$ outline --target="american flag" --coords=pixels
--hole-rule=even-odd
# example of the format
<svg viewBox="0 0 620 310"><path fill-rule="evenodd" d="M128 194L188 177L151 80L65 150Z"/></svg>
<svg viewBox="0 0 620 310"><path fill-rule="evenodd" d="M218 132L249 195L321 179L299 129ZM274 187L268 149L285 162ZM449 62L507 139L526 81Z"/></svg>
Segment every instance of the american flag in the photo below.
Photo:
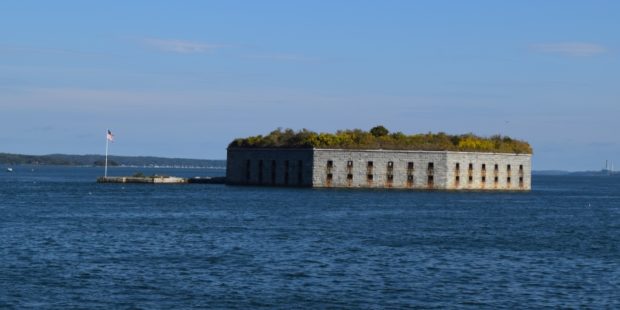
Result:
<svg viewBox="0 0 620 310"><path fill-rule="evenodd" d="M112 141L113 143L114 139L114 136L110 130L107 130L107 139L108 141Z"/></svg>

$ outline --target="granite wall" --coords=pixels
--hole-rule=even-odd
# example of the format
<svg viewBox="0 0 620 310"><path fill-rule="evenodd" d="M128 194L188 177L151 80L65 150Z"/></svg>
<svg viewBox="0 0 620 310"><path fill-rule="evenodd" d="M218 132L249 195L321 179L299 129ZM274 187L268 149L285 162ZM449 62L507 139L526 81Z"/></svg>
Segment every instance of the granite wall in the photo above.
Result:
<svg viewBox="0 0 620 310"><path fill-rule="evenodd" d="M307 149L282 149L230 148L228 152L227 165L227 184L288 186L337 187L435 189L473 190L531 190L531 155L527 154L484 153L433 151L377 150Z"/></svg>

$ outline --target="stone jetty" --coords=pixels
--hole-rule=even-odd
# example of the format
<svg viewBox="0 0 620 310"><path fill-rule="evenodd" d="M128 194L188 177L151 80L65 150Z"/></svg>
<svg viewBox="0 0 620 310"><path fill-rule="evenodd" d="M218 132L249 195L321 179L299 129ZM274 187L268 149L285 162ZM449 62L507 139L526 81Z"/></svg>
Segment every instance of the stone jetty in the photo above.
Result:
<svg viewBox="0 0 620 310"><path fill-rule="evenodd" d="M225 184L225 177L199 177L185 178L170 176L160 176L156 175L154 176L128 176L100 177L97 179L97 183L125 183L148 184Z"/></svg>

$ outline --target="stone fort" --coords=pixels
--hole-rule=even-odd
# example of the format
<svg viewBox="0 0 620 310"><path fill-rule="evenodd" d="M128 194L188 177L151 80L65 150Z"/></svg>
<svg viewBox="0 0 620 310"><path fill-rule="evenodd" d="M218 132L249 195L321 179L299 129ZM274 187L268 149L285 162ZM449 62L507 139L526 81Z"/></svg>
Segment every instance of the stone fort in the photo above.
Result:
<svg viewBox="0 0 620 310"><path fill-rule="evenodd" d="M531 154L482 152L358 149L300 148L283 148L229 147L227 151L227 167L226 184L246 185L293 186L327 188L383 188L461 190L497 190L526 191L531 189Z"/></svg>

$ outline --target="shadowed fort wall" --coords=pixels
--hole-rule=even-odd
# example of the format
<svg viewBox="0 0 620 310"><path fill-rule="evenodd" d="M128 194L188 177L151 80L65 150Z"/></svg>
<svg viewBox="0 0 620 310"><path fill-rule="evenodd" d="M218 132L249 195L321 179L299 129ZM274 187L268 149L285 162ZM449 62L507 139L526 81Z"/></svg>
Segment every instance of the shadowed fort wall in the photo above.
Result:
<svg viewBox="0 0 620 310"><path fill-rule="evenodd" d="M261 185L284 186L312 186L312 167L313 149L285 149L229 148L227 152L227 162L226 183L238 185Z"/></svg>

